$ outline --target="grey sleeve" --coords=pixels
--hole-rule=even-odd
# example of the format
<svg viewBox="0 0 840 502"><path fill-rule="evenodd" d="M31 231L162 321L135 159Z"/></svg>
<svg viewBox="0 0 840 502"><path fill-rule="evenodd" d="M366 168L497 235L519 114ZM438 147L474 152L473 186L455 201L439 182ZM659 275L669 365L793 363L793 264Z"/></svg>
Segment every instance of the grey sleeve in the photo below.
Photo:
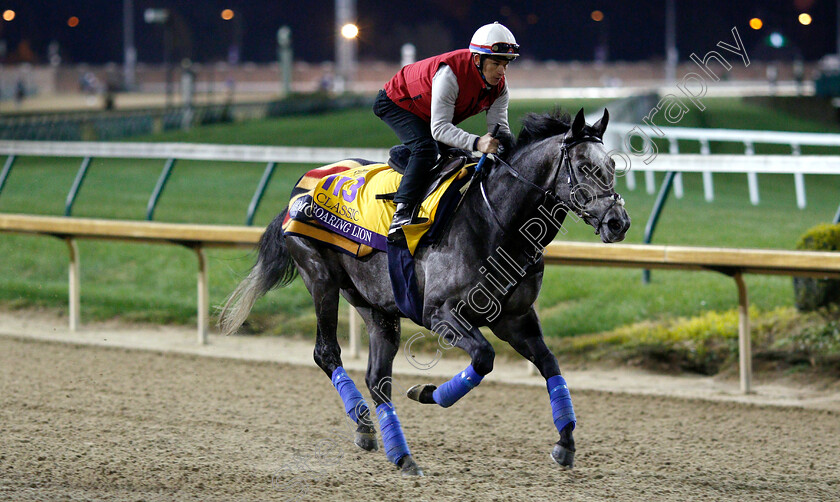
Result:
<svg viewBox="0 0 840 502"><path fill-rule="evenodd" d="M455 104L459 90L456 76L448 65L441 65L433 78L432 84L431 107L431 132L434 139L442 143L461 149L472 150L478 136L459 128L452 123L455 109ZM505 103L504 115L506 121L507 107Z"/></svg>
<svg viewBox="0 0 840 502"><path fill-rule="evenodd" d="M505 88L493 104L489 108L486 115L487 121L488 131L492 132L496 124L501 124L499 132L504 134L505 130L509 135L511 132L508 120L508 114L509 94L506 84Z"/></svg>

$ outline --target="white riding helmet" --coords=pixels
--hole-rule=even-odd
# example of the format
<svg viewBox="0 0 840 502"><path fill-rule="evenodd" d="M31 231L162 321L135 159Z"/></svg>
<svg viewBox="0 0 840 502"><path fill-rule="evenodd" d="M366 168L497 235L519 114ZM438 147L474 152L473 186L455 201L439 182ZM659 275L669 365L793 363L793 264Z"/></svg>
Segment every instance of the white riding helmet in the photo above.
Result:
<svg viewBox="0 0 840 502"><path fill-rule="evenodd" d="M470 52L484 55L502 57L512 61L519 56L519 46L510 30L497 22L480 27L474 34L469 45Z"/></svg>

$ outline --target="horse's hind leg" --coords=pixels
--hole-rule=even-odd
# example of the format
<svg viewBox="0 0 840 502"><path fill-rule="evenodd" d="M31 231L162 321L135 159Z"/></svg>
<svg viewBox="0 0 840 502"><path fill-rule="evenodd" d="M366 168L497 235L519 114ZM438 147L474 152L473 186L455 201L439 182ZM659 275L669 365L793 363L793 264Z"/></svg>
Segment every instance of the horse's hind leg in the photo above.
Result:
<svg viewBox="0 0 840 502"><path fill-rule="evenodd" d="M400 317L387 315L379 311L366 308L358 308L359 313L365 321L370 339L369 355L366 382L374 402L378 418L385 451L389 460L401 468L403 474L423 476L423 471L416 463L411 454L391 398L393 385L392 374L392 366L399 347L400 339Z"/></svg>
<svg viewBox="0 0 840 502"><path fill-rule="evenodd" d="M448 300L431 315L431 324L433 331L447 343L462 349L471 356L471 364L464 370L455 375L452 379L438 387L431 384L420 384L413 387L406 393L409 398L425 404L437 404L443 407L451 406L479 384L485 376L491 372L493 368L495 353L492 346L481 333L478 328L471 326L464 326L459 318L454 314L458 312L458 305L454 301Z"/></svg>
<svg viewBox="0 0 840 502"><path fill-rule="evenodd" d="M546 379L554 423L560 435L560 439L556 443L551 454L552 458L562 467L572 468L574 463L575 444L572 431L577 423L567 385L560 372L556 358L547 347L544 341L538 316L532 307L529 312L519 317L502 317L490 327L499 338L508 342L516 351L535 364L542 376Z"/></svg>
<svg viewBox="0 0 840 502"><path fill-rule="evenodd" d="M344 404L346 414L357 424L355 445L372 452L378 448L375 437L375 431L368 406L352 379L347 374L343 367L340 347L336 337L339 299L339 286L342 271L335 266L331 266L319 251L309 242L298 240L289 248L295 256L299 272L313 299L317 318L317 331L314 358L315 362L330 378Z"/></svg>

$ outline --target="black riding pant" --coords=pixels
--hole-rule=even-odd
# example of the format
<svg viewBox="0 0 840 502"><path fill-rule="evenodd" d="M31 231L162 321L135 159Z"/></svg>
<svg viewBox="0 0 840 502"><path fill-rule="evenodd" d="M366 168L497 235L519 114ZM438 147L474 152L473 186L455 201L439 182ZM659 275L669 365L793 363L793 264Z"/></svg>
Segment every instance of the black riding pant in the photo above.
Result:
<svg viewBox="0 0 840 502"><path fill-rule="evenodd" d="M402 143L409 147L411 153L400 185L394 200L395 202L412 204L419 203L429 182L428 178L430 172L434 166L439 153L438 143L432 138L430 124L418 116L398 106L389 98L384 90L381 89L373 106L373 113L380 118L395 132Z"/></svg>

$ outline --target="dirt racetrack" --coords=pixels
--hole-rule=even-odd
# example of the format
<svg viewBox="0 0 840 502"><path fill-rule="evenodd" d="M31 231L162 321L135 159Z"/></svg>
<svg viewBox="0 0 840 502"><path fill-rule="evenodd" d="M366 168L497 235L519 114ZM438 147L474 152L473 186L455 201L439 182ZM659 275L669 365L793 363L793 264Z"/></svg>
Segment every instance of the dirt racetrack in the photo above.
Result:
<svg viewBox="0 0 840 502"><path fill-rule="evenodd" d="M227 500L522 500L840 500L840 416L837 412L571 390L578 415L576 469L562 472L548 460L555 437L545 388L485 383L451 409L419 405L399 396L395 400L412 452L427 474L423 479L403 479L381 452L365 453L350 443L339 397L321 371L305 367L0 338L0 500ZM397 385L408 386L420 377L397 377ZM350 372L356 383L363 383L362 374Z"/></svg>

